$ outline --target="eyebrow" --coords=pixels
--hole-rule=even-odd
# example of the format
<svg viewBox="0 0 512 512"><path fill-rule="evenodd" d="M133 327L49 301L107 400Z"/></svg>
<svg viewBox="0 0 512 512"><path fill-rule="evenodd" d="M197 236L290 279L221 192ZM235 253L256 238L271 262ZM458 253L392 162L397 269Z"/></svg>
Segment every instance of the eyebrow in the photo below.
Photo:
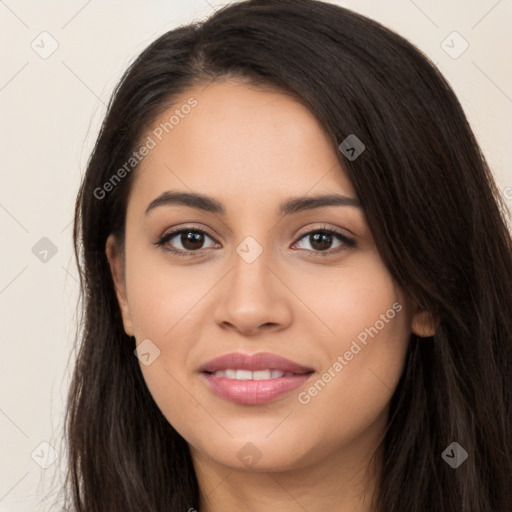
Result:
<svg viewBox="0 0 512 512"><path fill-rule="evenodd" d="M152 201L146 209L145 214L158 207L167 206L181 205L220 215L226 215L226 209L223 203L214 198L202 194L185 192L171 191L166 191ZM290 198L279 205L278 214L282 216L329 206L349 206L358 208L362 208L360 201L358 199L336 194L322 195Z"/></svg>

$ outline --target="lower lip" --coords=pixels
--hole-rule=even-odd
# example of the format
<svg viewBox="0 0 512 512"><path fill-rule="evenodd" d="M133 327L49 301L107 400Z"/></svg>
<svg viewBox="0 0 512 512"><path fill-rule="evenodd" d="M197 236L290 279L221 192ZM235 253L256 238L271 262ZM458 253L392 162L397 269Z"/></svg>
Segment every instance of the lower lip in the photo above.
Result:
<svg viewBox="0 0 512 512"><path fill-rule="evenodd" d="M202 373L210 389L216 394L222 398L235 403L247 405L258 405L266 403L278 398L303 385L310 377L312 373L296 375L289 377L284 377L259 380L239 380L216 376L212 374Z"/></svg>

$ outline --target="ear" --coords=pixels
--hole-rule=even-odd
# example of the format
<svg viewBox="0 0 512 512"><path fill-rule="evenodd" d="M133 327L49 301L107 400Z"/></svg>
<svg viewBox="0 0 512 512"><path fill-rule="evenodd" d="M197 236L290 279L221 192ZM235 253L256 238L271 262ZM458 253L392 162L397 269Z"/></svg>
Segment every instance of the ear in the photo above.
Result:
<svg viewBox="0 0 512 512"><path fill-rule="evenodd" d="M133 327L127 298L124 271L124 259L122 251L114 235L110 235L107 240L106 245L106 254L109 264L114 284L115 290L121 313L126 334L130 336L134 335Z"/></svg>
<svg viewBox="0 0 512 512"><path fill-rule="evenodd" d="M439 322L438 320L432 312L421 308L418 305L413 315L411 323L411 329L413 333L420 337L429 337L434 335Z"/></svg>

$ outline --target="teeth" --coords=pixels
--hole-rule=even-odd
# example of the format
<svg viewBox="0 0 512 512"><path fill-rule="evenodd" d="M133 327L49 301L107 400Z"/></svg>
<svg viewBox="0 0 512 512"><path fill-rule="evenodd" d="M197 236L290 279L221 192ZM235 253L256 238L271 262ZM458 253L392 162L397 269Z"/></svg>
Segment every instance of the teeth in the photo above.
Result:
<svg viewBox="0 0 512 512"><path fill-rule="evenodd" d="M266 370L261 370L259 371L254 371L252 376L253 380L264 380L276 377L273 375L274 371ZM283 376L281 375L277 375L277 377ZM278 373L283 373L281 372L280 372Z"/></svg>
<svg viewBox="0 0 512 512"><path fill-rule="evenodd" d="M295 375L291 372L284 372L280 370L261 370L252 372L252 371L241 369L227 369L223 371L218 371L214 372L214 375L220 377L225 377L230 379L243 380L265 380L273 378L278 378L291 376Z"/></svg>
<svg viewBox="0 0 512 512"><path fill-rule="evenodd" d="M236 372L235 379L240 380L250 380L253 378L252 373L251 371L245 370L236 370Z"/></svg>

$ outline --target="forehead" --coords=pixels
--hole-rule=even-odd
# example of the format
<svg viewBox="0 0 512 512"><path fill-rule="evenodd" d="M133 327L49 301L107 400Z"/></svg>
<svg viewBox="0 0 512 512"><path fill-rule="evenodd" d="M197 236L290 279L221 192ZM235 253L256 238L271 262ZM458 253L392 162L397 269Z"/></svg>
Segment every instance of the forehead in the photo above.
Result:
<svg viewBox="0 0 512 512"><path fill-rule="evenodd" d="M277 89L261 88L232 81L223 81L190 88L177 98L170 107L157 118L143 138L153 140L152 148L137 169L134 191L150 200L168 189L198 192L230 200L251 199L256 203L266 203L274 197L280 202L283 197L335 193L356 197L352 186L341 166L337 149L313 114L297 100Z"/></svg>

